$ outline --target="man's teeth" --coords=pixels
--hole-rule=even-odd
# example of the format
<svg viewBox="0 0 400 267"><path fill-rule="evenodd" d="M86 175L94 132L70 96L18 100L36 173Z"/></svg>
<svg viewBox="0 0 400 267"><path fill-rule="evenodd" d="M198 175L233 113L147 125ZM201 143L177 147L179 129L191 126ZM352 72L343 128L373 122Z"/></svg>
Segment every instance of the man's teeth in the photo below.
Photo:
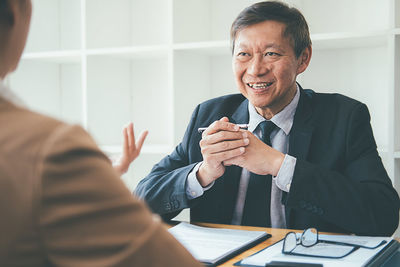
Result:
<svg viewBox="0 0 400 267"><path fill-rule="evenodd" d="M254 89L264 89L268 87L273 83L271 82L267 82L269 83L248 83L248 86Z"/></svg>

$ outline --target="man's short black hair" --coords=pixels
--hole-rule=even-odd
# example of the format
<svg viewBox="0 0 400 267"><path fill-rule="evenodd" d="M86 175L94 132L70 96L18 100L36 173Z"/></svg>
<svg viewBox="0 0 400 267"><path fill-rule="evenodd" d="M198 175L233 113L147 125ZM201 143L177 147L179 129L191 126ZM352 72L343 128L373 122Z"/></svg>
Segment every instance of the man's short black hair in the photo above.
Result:
<svg viewBox="0 0 400 267"><path fill-rule="evenodd" d="M283 35L291 39L296 58L300 56L304 49L311 45L311 42L308 25L304 17L298 9L289 6L283 2L275 1L265 1L263 2L256 3L244 9L237 17L233 23L231 29L231 34L232 54L234 50L235 40L238 31L249 26L270 20L280 22L286 25L286 28Z"/></svg>

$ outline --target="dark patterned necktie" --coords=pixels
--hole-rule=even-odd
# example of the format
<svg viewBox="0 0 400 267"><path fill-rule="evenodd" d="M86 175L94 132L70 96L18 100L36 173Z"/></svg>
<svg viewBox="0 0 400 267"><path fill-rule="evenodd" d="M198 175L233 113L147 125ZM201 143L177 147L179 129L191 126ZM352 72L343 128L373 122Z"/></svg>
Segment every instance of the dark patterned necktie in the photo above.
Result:
<svg viewBox="0 0 400 267"><path fill-rule="evenodd" d="M250 177L248 186L246 196L243 212L242 221L242 225L253 226L270 227L271 223L270 214L271 190L271 183L272 179L271 175L261 175L250 173ZM275 129L276 125L270 121L262 121L258 126L261 130L262 137L261 140L268 145L271 146L270 136L271 132Z"/></svg>

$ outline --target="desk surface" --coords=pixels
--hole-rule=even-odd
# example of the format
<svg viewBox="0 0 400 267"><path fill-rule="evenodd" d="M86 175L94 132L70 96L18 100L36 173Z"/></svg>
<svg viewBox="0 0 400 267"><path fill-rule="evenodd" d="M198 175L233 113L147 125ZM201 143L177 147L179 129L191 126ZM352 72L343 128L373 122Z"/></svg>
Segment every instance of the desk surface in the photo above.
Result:
<svg viewBox="0 0 400 267"><path fill-rule="evenodd" d="M256 252L261 250L271 245L285 237L285 236L289 231L303 232L299 230L281 229L274 228L252 227L247 226L227 225L222 224L200 223L195 223L196 225L217 228L239 229L243 230L264 231L273 236L266 240L247 250L233 258L218 266L234 266L234 263L255 253ZM166 225L167 229L172 226Z"/></svg>
<svg viewBox="0 0 400 267"><path fill-rule="evenodd" d="M284 238L287 233L291 231L298 232L302 232L302 230L279 229L275 228L250 227L248 226L226 225L222 224L200 223L195 223L196 225L217 228L239 229L243 230L264 231L273 236L266 240L247 250L233 258L227 261L220 265L221 267L234 266L234 262L235 263L261 250L277 242ZM321 233L324 234L330 234L328 233ZM400 241L397 237L396 240ZM171 227L170 225L166 227Z"/></svg>

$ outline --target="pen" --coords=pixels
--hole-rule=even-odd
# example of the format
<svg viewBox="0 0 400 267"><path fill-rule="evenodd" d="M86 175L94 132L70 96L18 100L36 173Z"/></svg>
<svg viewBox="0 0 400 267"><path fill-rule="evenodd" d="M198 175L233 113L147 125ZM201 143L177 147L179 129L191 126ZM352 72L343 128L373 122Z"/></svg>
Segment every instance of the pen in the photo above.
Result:
<svg viewBox="0 0 400 267"><path fill-rule="evenodd" d="M250 124L235 124L238 125L240 129L248 129L249 125ZM209 127L200 127L202 128L198 128L198 132L201 133L207 129Z"/></svg>

